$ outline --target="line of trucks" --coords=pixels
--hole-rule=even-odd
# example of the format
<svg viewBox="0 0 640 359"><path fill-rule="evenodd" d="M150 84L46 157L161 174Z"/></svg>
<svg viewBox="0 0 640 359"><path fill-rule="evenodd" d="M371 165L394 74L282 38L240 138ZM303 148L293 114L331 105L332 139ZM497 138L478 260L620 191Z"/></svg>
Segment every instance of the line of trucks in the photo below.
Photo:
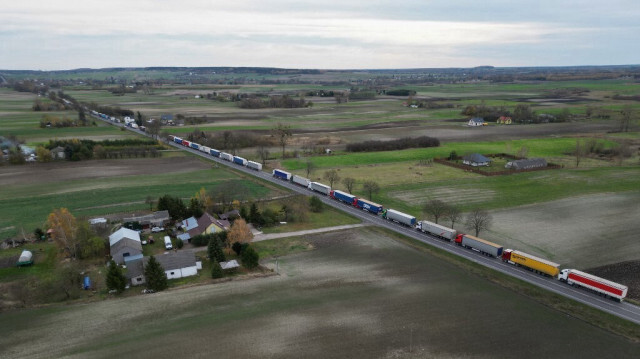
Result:
<svg viewBox="0 0 640 359"><path fill-rule="evenodd" d="M539 274L555 278L570 285L585 288L620 302L626 297L629 287L574 269L560 269L560 264L513 249L505 249L500 245L471 235L460 233L457 230L428 221L417 221L414 216L392 209L386 209L380 204L363 199L343 191L333 189L329 186L288 172L280 169L275 169L271 172L273 177L298 185L331 198L342 203L358 208L374 215L380 215L384 219L415 229L420 232L445 240L487 256L500 259L505 263L524 268ZM242 166L258 171L262 171L262 164L255 162L188 141L175 136L168 137L176 143Z"/></svg>

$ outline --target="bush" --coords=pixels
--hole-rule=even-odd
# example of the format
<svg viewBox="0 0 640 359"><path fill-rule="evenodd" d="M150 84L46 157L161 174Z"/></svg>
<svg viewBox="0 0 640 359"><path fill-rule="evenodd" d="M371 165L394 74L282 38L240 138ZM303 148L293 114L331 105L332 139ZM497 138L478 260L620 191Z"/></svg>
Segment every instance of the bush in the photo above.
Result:
<svg viewBox="0 0 640 359"><path fill-rule="evenodd" d="M208 245L210 240L210 236L205 234L203 234L192 237L189 242L195 246L204 246Z"/></svg>
<svg viewBox="0 0 640 359"><path fill-rule="evenodd" d="M411 138L407 137L388 141L367 141L356 143L351 143L346 146L346 150L350 152L361 152L384 151L400 150L410 148L438 147L440 144L439 139L426 136L420 136L422 137Z"/></svg>
<svg viewBox="0 0 640 359"><path fill-rule="evenodd" d="M182 240L180 239L174 239L174 247L178 249L179 249L183 248L184 244Z"/></svg>
<svg viewBox="0 0 640 359"><path fill-rule="evenodd" d="M232 250L236 253L236 255L240 256L243 252L249 245L248 243L236 242L234 242L232 246Z"/></svg>
<svg viewBox="0 0 640 359"><path fill-rule="evenodd" d="M259 264L259 256L257 252L250 246L247 247L247 248L243 250L241 257L242 264L248 269L252 269L256 268Z"/></svg>
<svg viewBox="0 0 640 359"><path fill-rule="evenodd" d="M224 275L223 271L221 267L221 266L217 260L213 260L212 263L211 277L214 279L222 278Z"/></svg>
<svg viewBox="0 0 640 359"><path fill-rule="evenodd" d="M324 207L324 203L316 196L311 196L309 200L310 210L315 213L319 213L323 211Z"/></svg>

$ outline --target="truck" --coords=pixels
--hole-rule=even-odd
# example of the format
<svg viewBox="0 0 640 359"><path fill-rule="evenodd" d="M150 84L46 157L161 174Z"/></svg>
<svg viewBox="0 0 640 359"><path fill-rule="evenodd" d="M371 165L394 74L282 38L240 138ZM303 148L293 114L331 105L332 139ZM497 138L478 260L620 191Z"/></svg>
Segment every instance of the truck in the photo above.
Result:
<svg viewBox="0 0 640 359"><path fill-rule="evenodd" d="M233 161L234 163L239 165L246 166L248 161L244 158L237 156L233 156Z"/></svg>
<svg viewBox="0 0 640 359"><path fill-rule="evenodd" d="M214 156L215 157L220 157L221 151L219 151L215 149L210 149L210 155Z"/></svg>
<svg viewBox="0 0 640 359"><path fill-rule="evenodd" d="M348 204L350 205L354 205L358 201L357 200L356 196L350 194L342 191L336 190L331 190L329 194L330 197L332 198Z"/></svg>
<svg viewBox="0 0 640 359"><path fill-rule="evenodd" d="M257 171L261 171L262 169L262 164L257 162L251 161L247 161L247 167L253 169Z"/></svg>
<svg viewBox="0 0 640 359"><path fill-rule="evenodd" d="M385 219L400 223L401 224L412 227L416 224L416 218L413 216L392 209L384 210L382 217Z"/></svg>
<svg viewBox="0 0 640 359"><path fill-rule="evenodd" d="M200 145L196 143L192 142L190 145L190 149L191 148L198 150Z"/></svg>
<svg viewBox="0 0 640 359"><path fill-rule="evenodd" d="M458 234L455 240L455 243L461 246L481 253L482 254L494 257L500 257L503 251L503 247L499 245L494 243L471 235L463 234Z"/></svg>
<svg viewBox="0 0 640 359"><path fill-rule="evenodd" d="M361 198L358 198L356 201L355 206L361 209L377 215L383 211L383 206L374 202L369 201Z"/></svg>
<svg viewBox="0 0 640 359"><path fill-rule="evenodd" d="M318 182L310 182L308 188L312 190L320 193L328 196L331 191L331 187L328 186Z"/></svg>
<svg viewBox="0 0 640 359"><path fill-rule="evenodd" d="M204 153L209 154L210 148L206 146L200 146L199 148L199 152L200 151Z"/></svg>
<svg viewBox="0 0 640 359"><path fill-rule="evenodd" d="M417 230L437 237L449 241L451 241L455 239L457 235L457 230L443 226L429 221L424 220L418 222L416 226Z"/></svg>
<svg viewBox="0 0 640 359"><path fill-rule="evenodd" d="M558 275L557 279L565 282L572 286L575 285L589 289L601 294L615 299L621 303L626 296L628 291L628 287L578 270L572 269L563 269Z"/></svg>
<svg viewBox="0 0 640 359"><path fill-rule="evenodd" d="M181 142L182 145L186 147L190 147L191 143L188 141L183 139Z"/></svg>
<svg viewBox="0 0 640 359"><path fill-rule="evenodd" d="M560 271L560 264L549 261L523 252L517 250L507 249L502 252L502 261L511 264L524 267L535 272L552 277L556 277Z"/></svg>
<svg viewBox="0 0 640 359"><path fill-rule="evenodd" d="M221 152L220 157L221 159L232 162L234 156L230 154L225 152Z"/></svg>
<svg viewBox="0 0 640 359"><path fill-rule="evenodd" d="M180 144L182 144L182 139L178 137L174 137L174 142Z"/></svg>
<svg viewBox="0 0 640 359"><path fill-rule="evenodd" d="M278 169L274 169L272 173L273 176L281 179L289 181L291 178L291 173Z"/></svg>
<svg viewBox="0 0 640 359"><path fill-rule="evenodd" d="M296 184L300 185L306 188L308 188L311 182L309 179L296 175L295 174L292 178L292 182Z"/></svg>

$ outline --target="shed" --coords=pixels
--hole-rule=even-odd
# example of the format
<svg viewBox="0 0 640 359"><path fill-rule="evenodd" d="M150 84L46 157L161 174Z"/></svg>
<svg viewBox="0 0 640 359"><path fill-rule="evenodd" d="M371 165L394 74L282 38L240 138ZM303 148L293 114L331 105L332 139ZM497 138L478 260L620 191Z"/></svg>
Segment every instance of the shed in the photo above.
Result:
<svg viewBox="0 0 640 359"><path fill-rule="evenodd" d="M65 159L66 155L65 150L66 149L60 146L58 146L50 150L50 152L53 158L56 159Z"/></svg>
<svg viewBox="0 0 640 359"><path fill-rule="evenodd" d="M538 168L542 168L547 167L547 161L543 158L532 158L530 159L524 159L512 161L508 162L504 167L508 169L520 170Z"/></svg>
<svg viewBox="0 0 640 359"><path fill-rule="evenodd" d="M143 285L146 281L144 275L144 266L143 268L144 262L142 258L134 261L128 262L126 266L127 270L126 274L126 278L130 281L131 285Z"/></svg>
<svg viewBox="0 0 640 359"><path fill-rule="evenodd" d="M16 265L20 267L23 266L28 266L33 264L33 254L31 251L27 250L23 250L16 264Z"/></svg>
<svg viewBox="0 0 640 359"><path fill-rule="evenodd" d="M478 153L472 153L474 154L470 154L463 157L463 164L464 164L476 167L479 166L489 166L491 162L492 161L488 158Z"/></svg>
<svg viewBox="0 0 640 359"><path fill-rule="evenodd" d="M181 251L177 252L171 252L161 255L155 257L163 268L168 279L175 279L190 276L197 275L197 264L195 254L190 251ZM145 264L148 260L148 257L145 257Z"/></svg>

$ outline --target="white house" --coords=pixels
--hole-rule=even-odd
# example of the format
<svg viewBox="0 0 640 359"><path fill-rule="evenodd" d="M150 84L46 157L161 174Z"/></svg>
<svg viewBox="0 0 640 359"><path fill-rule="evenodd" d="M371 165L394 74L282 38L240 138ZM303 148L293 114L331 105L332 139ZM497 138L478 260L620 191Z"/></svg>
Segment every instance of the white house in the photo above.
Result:
<svg viewBox="0 0 640 359"><path fill-rule="evenodd" d="M463 157L463 164L472 166L476 167L479 166L489 166L491 161L490 159L482 155L477 153L472 153L474 154L467 155Z"/></svg>
<svg viewBox="0 0 640 359"><path fill-rule="evenodd" d="M202 263L196 260L195 254L190 251L177 251L155 256L156 259L163 268L168 279L174 279L196 275L198 270L202 268ZM144 270L150 257L146 257L133 261L127 263L127 272L126 276L132 285L140 285L145 283Z"/></svg>
<svg viewBox="0 0 640 359"><path fill-rule="evenodd" d="M483 126L487 125L483 118L475 117L471 119L470 119L468 123L468 126L476 127L477 126Z"/></svg>

